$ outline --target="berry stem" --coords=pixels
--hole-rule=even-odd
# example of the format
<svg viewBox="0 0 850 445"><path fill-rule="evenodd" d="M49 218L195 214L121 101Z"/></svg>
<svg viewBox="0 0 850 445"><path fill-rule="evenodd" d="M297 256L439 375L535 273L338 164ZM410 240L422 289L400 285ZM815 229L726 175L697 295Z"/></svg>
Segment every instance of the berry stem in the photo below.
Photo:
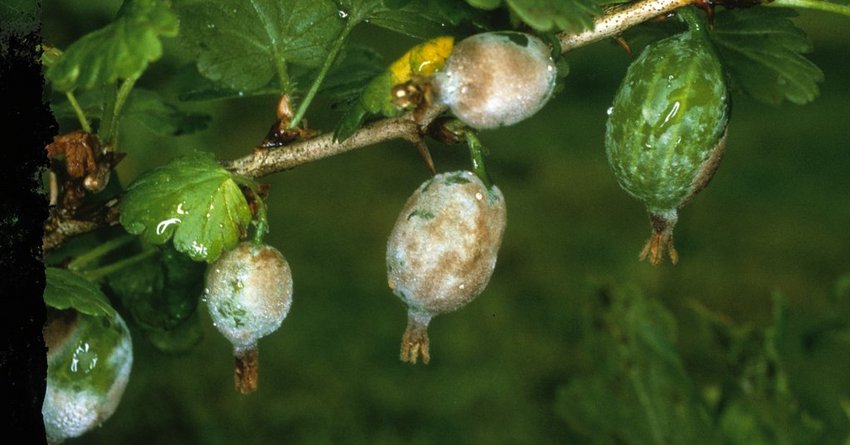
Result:
<svg viewBox="0 0 850 445"><path fill-rule="evenodd" d="M76 116L83 130L87 133L91 134L92 130L89 122L83 110L76 99L76 98L72 91L66 92L66 96L75 113Z"/></svg>
<svg viewBox="0 0 850 445"><path fill-rule="evenodd" d="M676 11L676 15L687 25L691 33L698 34L703 34L706 30L705 24L703 22L697 15L695 9L691 7L684 7L686 8L681 8Z"/></svg>
<svg viewBox="0 0 850 445"><path fill-rule="evenodd" d="M400 357L401 361L407 363L416 364L421 353L423 364L428 364L430 360L429 347L429 340L427 330L428 325L431 319L430 315L425 315L411 311L408 314L408 323L402 339Z"/></svg>
<svg viewBox="0 0 850 445"><path fill-rule="evenodd" d="M467 129L465 132L465 136L470 152L472 164L472 170L487 188L488 190L493 187L493 183L486 169L484 162L484 154L485 148L478 138L474 131Z"/></svg>
<svg viewBox="0 0 850 445"><path fill-rule="evenodd" d="M265 202L262 202L258 209L258 213L257 218L255 225L255 231L253 239L253 243L255 246L259 246L263 245L263 240L266 233L268 233L268 225L266 207Z"/></svg>
<svg viewBox="0 0 850 445"><path fill-rule="evenodd" d="M257 390L258 384L259 351L257 345L245 348L235 349L234 354L235 359L234 380L236 390L243 394L248 394Z"/></svg>

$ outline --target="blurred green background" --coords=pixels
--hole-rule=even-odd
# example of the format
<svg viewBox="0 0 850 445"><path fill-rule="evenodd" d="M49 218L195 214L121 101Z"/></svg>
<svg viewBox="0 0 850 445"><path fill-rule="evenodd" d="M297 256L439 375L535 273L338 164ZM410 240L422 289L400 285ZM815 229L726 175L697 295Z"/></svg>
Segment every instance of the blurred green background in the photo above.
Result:
<svg viewBox="0 0 850 445"><path fill-rule="evenodd" d="M702 336L693 309L695 301L738 324L765 327L772 321L772 293L782 292L794 317L814 319L829 311L833 284L850 266L850 21L825 14L804 13L796 22L809 33L816 51L809 57L826 72L821 97L807 106L767 106L736 95L726 156L712 184L682 211L675 236L681 263L654 267L636 260L650 229L643 205L620 190L606 162L603 144L606 111L630 60L614 43L602 42L569 54L571 70L563 91L534 118L510 128L482 133L481 138L491 152L487 166L507 200L509 223L493 280L479 299L458 312L437 317L430 327L432 364L411 366L398 362L399 342L406 323L405 306L387 289L384 259L386 239L406 198L429 175L414 147L404 143L384 143L261 179L271 185L269 243L281 250L290 262L295 280L294 305L281 330L260 342L260 391L244 398L233 389L231 347L212 327L204 305L200 306L206 336L196 349L179 357L158 352L140 334L134 337L135 361L129 385L117 413L100 428L70 443L114 444L407 443L567 443L616 440L580 432L560 414L570 401L556 395L575 377L599 372L583 342L590 303L601 286L632 286L673 313L678 323L676 346L687 372L701 389L715 382L720 368L713 345ZM182 104L214 116L208 131L186 136L160 138L142 127L122 127L122 150L128 153L119 170L124 185L139 173L192 150L213 151L221 160L248 154L272 124L276 97ZM43 39L60 48L112 19L121 1L43 1ZM804 383L845 397L850 395L850 340L810 365L827 377ZM172 40L164 57L139 81L141 86L174 93L167 79L188 59ZM367 25L356 30L352 40L374 44L390 61L416 42ZM439 171L468 168L468 154L462 147L430 144ZM311 126L329 131L338 117L320 100L309 117Z"/></svg>

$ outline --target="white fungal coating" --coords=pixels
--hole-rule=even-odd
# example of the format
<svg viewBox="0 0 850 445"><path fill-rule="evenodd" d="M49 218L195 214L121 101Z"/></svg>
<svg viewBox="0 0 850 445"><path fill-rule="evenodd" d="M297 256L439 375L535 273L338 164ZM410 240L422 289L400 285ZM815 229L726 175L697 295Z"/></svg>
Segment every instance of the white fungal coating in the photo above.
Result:
<svg viewBox="0 0 850 445"><path fill-rule="evenodd" d="M125 323L117 313L112 317L95 317L66 310L72 317L64 316L49 322L45 329L45 338L48 344L48 379L42 413L47 438L50 443L59 443L69 438L77 437L106 421L116 410L128 382L133 360L131 339Z"/></svg>
<svg viewBox="0 0 850 445"><path fill-rule="evenodd" d="M514 32L491 32L474 35L457 44L446 62L445 69L435 76L434 84L438 101L449 106L452 112L463 122L473 128L486 129L515 124L533 115L543 107L552 95L556 82L556 68L550 55L550 50L540 39L524 33Z"/></svg>
<svg viewBox="0 0 850 445"><path fill-rule="evenodd" d="M426 325L431 316L456 310L469 302L482 292L492 275L506 224L505 200L497 187L489 189L470 171L439 174L425 183L409 198L397 220L388 242L387 255L388 281L395 294L407 304L411 316Z"/></svg>
<svg viewBox="0 0 850 445"><path fill-rule="evenodd" d="M290 267L281 253L272 246L264 245L257 246L248 242L243 242L234 249L226 253L208 268L206 279L206 299L209 311L215 326L233 345L236 351L242 351L255 346L258 339L272 333L280 327L290 308L292 299L292 280Z"/></svg>

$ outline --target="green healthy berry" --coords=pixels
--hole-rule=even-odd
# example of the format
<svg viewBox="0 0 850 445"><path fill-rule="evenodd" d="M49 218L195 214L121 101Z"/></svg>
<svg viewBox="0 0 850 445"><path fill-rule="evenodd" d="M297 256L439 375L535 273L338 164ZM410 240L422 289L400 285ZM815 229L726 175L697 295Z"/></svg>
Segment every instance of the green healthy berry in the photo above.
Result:
<svg viewBox="0 0 850 445"><path fill-rule="evenodd" d="M551 96L556 84L556 69L548 47L539 39L526 33L501 31L478 34L465 39L456 45L446 62L444 70L435 75L434 83L437 100L447 105L458 118L472 128L486 129L512 125L533 115L543 107Z"/></svg>
<svg viewBox="0 0 850 445"><path fill-rule="evenodd" d="M466 170L438 175L421 185L407 201L398 218L389 239L386 256L389 287L408 306L408 325L401 344L401 360L415 364L421 353L424 364L430 360L427 326L434 315L456 310L470 302L484 290L493 272L506 223L505 200L497 187L487 188L476 175Z"/></svg>
<svg viewBox="0 0 850 445"><path fill-rule="evenodd" d="M236 361L235 376L236 389L244 394L255 391L257 386L258 356L257 341L277 330L288 313L292 302L292 278L289 265L281 253L272 246L243 242L211 264L207 271L205 297L214 326L233 344Z"/></svg>
<svg viewBox="0 0 850 445"><path fill-rule="evenodd" d="M666 248L673 263L677 263L678 257L672 241L673 229L678 217L677 211L709 183L724 153L730 104L723 69L703 30L692 30L649 45L630 66L610 109L605 138L607 158L622 188L645 203L649 212L653 234L641 253L641 259L648 258L654 264L660 263Z"/></svg>
<svg viewBox="0 0 850 445"><path fill-rule="evenodd" d="M121 399L128 381L133 361L132 344L129 332L122 318L116 313L111 316L92 316L72 310L61 311L50 308L43 335L48 348L48 365L47 386L42 411L47 438L50 443L59 443L68 438L77 437L106 421L115 411Z"/></svg>

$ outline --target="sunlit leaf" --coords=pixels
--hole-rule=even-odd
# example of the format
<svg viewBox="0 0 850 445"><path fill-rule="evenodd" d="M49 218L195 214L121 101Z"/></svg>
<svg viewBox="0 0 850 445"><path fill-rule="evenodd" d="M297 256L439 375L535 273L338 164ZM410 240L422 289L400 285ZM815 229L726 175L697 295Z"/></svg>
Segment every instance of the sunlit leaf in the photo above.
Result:
<svg viewBox="0 0 850 445"><path fill-rule="evenodd" d="M65 269L49 267L45 268L46 276L46 285L43 298L47 305L60 310L71 309L93 316L112 316L115 312L105 296L97 285L78 274Z"/></svg>
<svg viewBox="0 0 850 445"><path fill-rule="evenodd" d="M178 31L178 20L165 0L126 0L114 21L102 28L85 35L67 48L57 62L47 70L46 76L56 90L71 91L79 88L87 89L140 75L150 63L160 58L162 54L161 37L175 36Z"/></svg>
<svg viewBox="0 0 850 445"><path fill-rule="evenodd" d="M246 231L251 218L251 213L246 200L230 172L221 167L210 154L197 153L176 159L164 166L149 171L130 185L120 203L121 223L129 233L142 236L148 243L163 244L173 237L174 247L197 261L213 262L224 251L233 248Z"/></svg>

